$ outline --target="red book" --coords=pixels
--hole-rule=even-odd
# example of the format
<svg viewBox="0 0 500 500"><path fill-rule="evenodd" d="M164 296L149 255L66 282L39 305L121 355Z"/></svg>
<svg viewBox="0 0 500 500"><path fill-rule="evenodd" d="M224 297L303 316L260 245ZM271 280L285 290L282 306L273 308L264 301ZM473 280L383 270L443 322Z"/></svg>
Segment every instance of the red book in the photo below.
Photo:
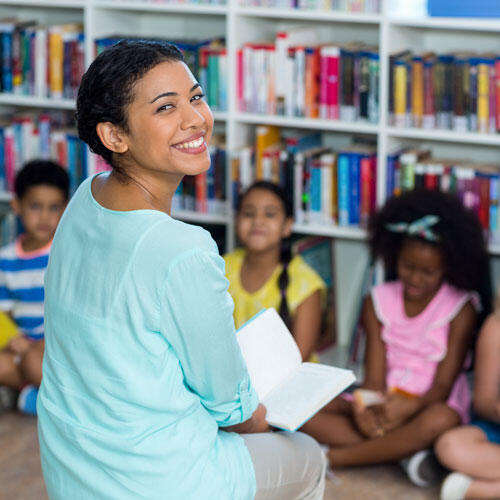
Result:
<svg viewBox="0 0 500 500"><path fill-rule="evenodd" d="M244 76L243 65L243 49L238 49L236 53L236 62L237 86L236 90L238 109L241 111L245 111L244 106L243 83Z"/></svg>
<svg viewBox="0 0 500 500"><path fill-rule="evenodd" d="M207 213L207 187L206 172L195 175L195 187L196 207L196 211L202 213Z"/></svg>
<svg viewBox="0 0 500 500"><path fill-rule="evenodd" d="M327 118L332 119L339 119L339 77L340 55L340 48L332 46L327 48L326 75L327 80L326 84L327 98Z"/></svg>
<svg viewBox="0 0 500 500"><path fill-rule="evenodd" d="M361 195L360 212L360 223L361 227L367 227L369 217L372 209L373 183L374 183L373 174L372 157L368 156L362 156L360 163Z"/></svg>
<svg viewBox="0 0 500 500"><path fill-rule="evenodd" d="M478 179L479 181L479 219L483 228L487 230L489 227L490 196L490 181L489 177L481 175Z"/></svg>

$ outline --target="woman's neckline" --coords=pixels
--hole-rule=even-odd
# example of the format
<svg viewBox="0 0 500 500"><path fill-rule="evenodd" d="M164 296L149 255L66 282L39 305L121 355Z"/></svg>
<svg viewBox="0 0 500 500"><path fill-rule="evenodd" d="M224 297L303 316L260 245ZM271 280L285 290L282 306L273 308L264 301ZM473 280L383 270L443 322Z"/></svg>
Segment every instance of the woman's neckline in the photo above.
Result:
<svg viewBox="0 0 500 500"><path fill-rule="evenodd" d="M111 209L104 206L96 200L92 191L92 186L95 179L99 176L105 175L109 175L109 172L99 172L93 175L90 179L88 187L88 193L92 203L100 210L110 213L120 215L124 214L147 213L160 213L170 218L172 217L169 214L160 210L152 209L147 209L119 210Z"/></svg>

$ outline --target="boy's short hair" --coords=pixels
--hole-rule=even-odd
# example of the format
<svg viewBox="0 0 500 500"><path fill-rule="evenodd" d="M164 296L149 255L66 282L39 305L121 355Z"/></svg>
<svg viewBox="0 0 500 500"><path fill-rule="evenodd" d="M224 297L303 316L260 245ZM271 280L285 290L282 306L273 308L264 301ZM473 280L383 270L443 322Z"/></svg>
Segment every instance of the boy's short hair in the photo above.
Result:
<svg viewBox="0 0 500 500"><path fill-rule="evenodd" d="M41 185L48 185L58 188L63 194L66 201L69 197L69 177L65 169L56 162L49 160L43 160L35 159L25 164L23 168L17 173L15 180L15 192L18 199L22 199L29 188Z"/></svg>

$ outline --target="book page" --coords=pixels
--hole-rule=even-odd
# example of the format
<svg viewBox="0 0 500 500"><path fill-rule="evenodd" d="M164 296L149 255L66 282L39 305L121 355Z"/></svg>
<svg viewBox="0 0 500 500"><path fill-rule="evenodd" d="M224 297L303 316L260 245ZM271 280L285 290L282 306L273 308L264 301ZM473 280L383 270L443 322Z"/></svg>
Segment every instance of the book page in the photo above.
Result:
<svg viewBox="0 0 500 500"><path fill-rule="evenodd" d="M302 361L300 352L293 338L285 324L279 315L274 309L270 308L259 314L240 328L237 332L237 339L248 369L252 383L261 401L277 386L283 382L292 372L300 367Z"/></svg>
<svg viewBox="0 0 500 500"><path fill-rule="evenodd" d="M297 370L285 381L268 395L262 402L267 407L267 421L272 425L290 430L295 430L299 427L325 405L355 381L352 371L315 363L303 363L301 367Z"/></svg>

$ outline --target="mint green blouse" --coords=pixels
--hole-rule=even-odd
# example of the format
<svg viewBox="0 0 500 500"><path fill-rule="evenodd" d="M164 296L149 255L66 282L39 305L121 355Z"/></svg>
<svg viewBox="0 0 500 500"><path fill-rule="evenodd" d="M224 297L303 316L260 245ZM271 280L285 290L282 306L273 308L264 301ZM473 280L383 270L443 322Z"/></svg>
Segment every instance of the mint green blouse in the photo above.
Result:
<svg viewBox="0 0 500 500"><path fill-rule="evenodd" d="M46 342L42 383L38 399L39 437L43 472L50 500L106 499L249 500L255 496L255 477L251 458L241 436L220 429L247 420L256 408L258 401L236 341L233 319L233 304L224 275L224 263L208 231L177 221L162 212L151 210L120 212L104 208L93 198L89 178L78 189L63 216L53 242L45 283L45 324Z"/></svg>

